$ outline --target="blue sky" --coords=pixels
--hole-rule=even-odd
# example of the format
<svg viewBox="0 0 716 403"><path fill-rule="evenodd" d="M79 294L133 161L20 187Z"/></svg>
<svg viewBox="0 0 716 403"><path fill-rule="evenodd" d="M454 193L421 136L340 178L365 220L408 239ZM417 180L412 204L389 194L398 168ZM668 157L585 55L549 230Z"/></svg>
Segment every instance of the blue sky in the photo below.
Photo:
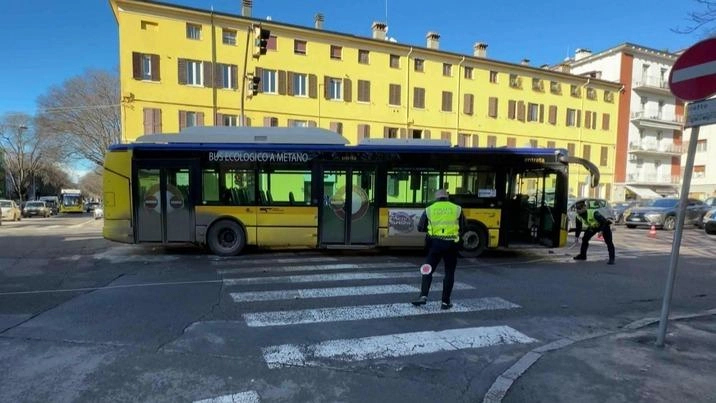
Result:
<svg viewBox="0 0 716 403"><path fill-rule="evenodd" d="M554 64L573 54L576 48L586 48L595 52L628 42L659 49L680 50L700 40L701 34L676 34L669 29L688 25L687 12L699 9L695 0L604 0L597 2L574 0L501 0L497 1L475 0L436 1L428 0L254 0L253 16L299 25L313 26L313 15L320 11L325 17L324 29L370 37L372 21L387 21L389 28L388 35L402 43L425 46L425 34L429 31L439 32L441 49L471 55L473 43L480 41L488 43L488 58L517 63L524 58L530 59L532 65ZM36 99L51 87L90 68L116 70L118 65L117 26L107 0L4 0L0 20L5 35L0 36L0 47L4 61L0 65L0 115L13 111L35 114ZM164 2L239 14L242 0L175 0Z"/></svg>

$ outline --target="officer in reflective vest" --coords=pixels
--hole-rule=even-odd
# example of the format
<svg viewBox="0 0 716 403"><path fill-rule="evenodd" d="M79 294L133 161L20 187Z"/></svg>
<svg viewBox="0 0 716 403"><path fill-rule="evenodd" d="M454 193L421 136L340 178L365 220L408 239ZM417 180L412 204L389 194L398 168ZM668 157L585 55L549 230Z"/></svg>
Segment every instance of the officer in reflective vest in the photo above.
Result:
<svg viewBox="0 0 716 403"><path fill-rule="evenodd" d="M430 268L429 274L422 274L421 292L418 298L411 303L416 306L425 305L432 280L432 274L439 263L443 259L445 270L445 276L443 282L441 309L449 309L453 306L450 299L454 281L454 275L457 263L460 235L465 227L465 218L460 206L449 201L447 190L441 189L435 192L436 201L426 208L418 224L418 231L427 233L427 244L429 251L425 262Z"/></svg>
<svg viewBox="0 0 716 403"><path fill-rule="evenodd" d="M613 242L609 219L598 209L587 206L587 201L581 200L575 204L576 212L576 238L578 241L581 232L583 224L586 228L583 235L580 253L572 258L575 260L586 260L590 239L596 234L601 232L605 243L607 246L609 257L607 264L612 265L615 263L615 250Z"/></svg>

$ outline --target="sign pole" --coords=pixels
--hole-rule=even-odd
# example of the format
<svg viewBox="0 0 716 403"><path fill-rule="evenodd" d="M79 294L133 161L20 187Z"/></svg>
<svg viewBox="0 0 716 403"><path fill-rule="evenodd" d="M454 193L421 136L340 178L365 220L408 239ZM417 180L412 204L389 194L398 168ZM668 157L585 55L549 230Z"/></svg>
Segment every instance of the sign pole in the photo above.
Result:
<svg viewBox="0 0 716 403"><path fill-rule="evenodd" d="M692 127L687 157L682 184L676 230L673 240L668 276L665 288L659 325L656 346L660 347L664 346L665 337L671 301L678 262L686 210L694 161L700 126Z"/></svg>

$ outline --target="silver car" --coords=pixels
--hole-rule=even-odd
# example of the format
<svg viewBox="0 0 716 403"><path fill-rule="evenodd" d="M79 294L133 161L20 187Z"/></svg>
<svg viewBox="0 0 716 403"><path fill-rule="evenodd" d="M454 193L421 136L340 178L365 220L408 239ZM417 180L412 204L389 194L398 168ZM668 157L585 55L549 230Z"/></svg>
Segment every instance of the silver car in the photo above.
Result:
<svg viewBox="0 0 716 403"><path fill-rule="evenodd" d="M16 203L12 200L0 200L0 204L1 218L3 220L16 221L20 221L22 216L20 209Z"/></svg>

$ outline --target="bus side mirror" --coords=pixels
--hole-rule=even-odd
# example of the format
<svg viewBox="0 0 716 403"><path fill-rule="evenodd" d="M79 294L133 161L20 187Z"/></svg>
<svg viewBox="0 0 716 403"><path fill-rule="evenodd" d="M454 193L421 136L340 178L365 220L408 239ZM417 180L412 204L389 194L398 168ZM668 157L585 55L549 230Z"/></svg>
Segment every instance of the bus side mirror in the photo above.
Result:
<svg viewBox="0 0 716 403"><path fill-rule="evenodd" d="M419 172L411 172L410 177L410 189L413 190L419 190L421 187L421 177Z"/></svg>

